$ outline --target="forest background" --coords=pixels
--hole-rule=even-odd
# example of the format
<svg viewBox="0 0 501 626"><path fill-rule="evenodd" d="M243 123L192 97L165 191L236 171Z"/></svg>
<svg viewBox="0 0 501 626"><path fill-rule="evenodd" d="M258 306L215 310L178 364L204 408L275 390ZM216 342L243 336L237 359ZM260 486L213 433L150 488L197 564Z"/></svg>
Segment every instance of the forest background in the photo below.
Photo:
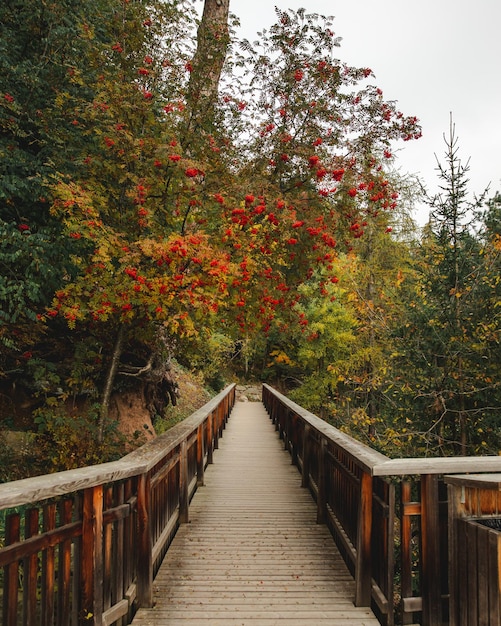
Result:
<svg viewBox="0 0 501 626"><path fill-rule="evenodd" d="M420 139L419 121L384 99L369 67L355 68L343 63L331 19L298 11L276 11L277 22L253 42L236 40L228 0L206 0L201 22L192 2L171 0L67 0L56 2L6 0L0 8L0 399L1 433L21 425L32 434L22 451L0 438L1 480L110 460L143 440L125 441L117 426L118 398L140 398L158 431L165 427L167 405L177 403L176 367L191 371L211 393L235 379L268 381L322 418L390 456L500 453L500 305L501 195L487 191L472 196L453 121L445 134L443 159L438 164L440 194L425 197L419 183L396 173L394 151L399 142ZM417 201L430 206L430 222L418 230L410 216Z"/></svg>

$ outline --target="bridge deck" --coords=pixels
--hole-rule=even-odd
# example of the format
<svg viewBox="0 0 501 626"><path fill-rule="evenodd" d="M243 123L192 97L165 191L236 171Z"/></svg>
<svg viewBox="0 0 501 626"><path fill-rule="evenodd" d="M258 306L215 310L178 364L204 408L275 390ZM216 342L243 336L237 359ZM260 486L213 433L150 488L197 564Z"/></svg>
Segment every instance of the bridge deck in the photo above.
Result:
<svg viewBox="0 0 501 626"><path fill-rule="evenodd" d="M181 526L165 558L154 584L156 606L151 609L139 609L132 626L198 625L249 626L293 625L298 626L380 626L370 610L353 606L354 583L326 527L316 524L316 507L308 491L300 487L301 477L285 451L262 404L253 402L237 402L214 457L214 464L207 468L204 486L197 491L190 506L190 523Z"/></svg>

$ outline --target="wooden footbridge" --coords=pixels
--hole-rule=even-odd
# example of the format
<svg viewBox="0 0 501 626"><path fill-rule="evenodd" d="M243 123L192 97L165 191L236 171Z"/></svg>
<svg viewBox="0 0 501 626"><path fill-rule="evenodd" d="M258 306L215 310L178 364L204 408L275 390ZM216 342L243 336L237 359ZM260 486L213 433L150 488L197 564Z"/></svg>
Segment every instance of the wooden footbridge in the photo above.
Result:
<svg viewBox="0 0 501 626"><path fill-rule="evenodd" d="M304 626L333 626L380 625L369 609L354 607L354 582L326 527L316 525L316 508L310 494L301 487L301 478L280 441L262 404L241 402L236 404L213 464L205 474L205 486L196 493L190 506L190 523L181 526L154 581L154 608L140 609L133 622L133 626L153 626L163 624L177 624L183 626L252 624L262 626L278 624Z"/></svg>
<svg viewBox="0 0 501 626"><path fill-rule="evenodd" d="M294 625L367 626L401 624L489 626L501 623L500 595L501 533L494 530L480 531L472 518L501 516L501 459L497 457L438 459L390 459L341 433L269 387L263 386L263 402L235 402L234 384L179 425L119 461L0 485L0 547L2 626L74 626L87 623L98 626L235 625Z"/></svg>

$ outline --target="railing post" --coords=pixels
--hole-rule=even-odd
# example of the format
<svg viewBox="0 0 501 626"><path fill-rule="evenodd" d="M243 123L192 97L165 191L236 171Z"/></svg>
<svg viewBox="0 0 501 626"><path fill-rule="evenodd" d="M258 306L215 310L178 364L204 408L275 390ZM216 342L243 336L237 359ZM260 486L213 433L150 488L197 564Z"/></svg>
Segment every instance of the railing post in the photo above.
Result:
<svg viewBox="0 0 501 626"><path fill-rule="evenodd" d="M311 428L307 423L304 428L303 436L302 449L302 474L301 487L309 487L310 458L309 451L309 440Z"/></svg>
<svg viewBox="0 0 501 626"><path fill-rule="evenodd" d="M401 508L400 521L400 532L401 540L400 544L401 574L402 617L402 624L411 624L413 621L412 613L405 611L405 600L412 597L412 581L411 544L412 538L411 517L407 510L411 501L411 483L408 481L401 481L401 493L400 504Z"/></svg>
<svg viewBox="0 0 501 626"><path fill-rule="evenodd" d="M326 517L326 493L325 484L326 480L325 471L325 462L326 442L324 438L320 438L318 452L318 470L317 493L317 523L321 524L325 523Z"/></svg>
<svg viewBox="0 0 501 626"><path fill-rule="evenodd" d="M204 486L204 475L205 453L205 442L203 434L203 423L198 426L197 433L197 486Z"/></svg>
<svg viewBox="0 0 501 626"><path fill-rule="evenodd" d="M152 543L150 513L150 497L151 483L149 473L145 472L138 477L137 501L138 529L138 556L137 579L137 593L139 606L144 607L153 607L153 574L152 551Z"/></svg>
<svg viewBox="0 0 501 626"><path fill-rule="evenodd" d="M216 450L219 448L219 435L220 431L219 418L219 413L216 408L216 410L212 412L213 442L213 449Z"/></svg>
<svg viewBox="0 0 501 626"><path fill-rule="evenodd" d="M372 586L371 546L372 534L372 510L373 480L371 475L364 471L361 477L358 522L356 559L355 570L355 606L371 606Z"/></svg>
<svg viewBox="0 0 501 626"><path fill-rule="evenodd" d="M38 558L36 553L24 559L24 570L25 588L29 591L24 598L23 617L24 623L31 624L36 622L37 583L37 578L38 574L37 567ZM25 523L25 538L28 539L35 536L39 533L39 512L37 508L26 510Z"/></svg>
<svg viewBox="0 0 501 626"><path fill-rule="evenodd" d="M434 474L421 475L421 570L422 580L421 585L423 609L423 626L441 626L442 622L441 589L440 560L439 531L439 511L438 476Z"/></svg>
<svg viewBox="0 0 501 626"><path fill-rule="evenodd" d="M2 617L2 623L8 626L13 626L17 624L18 602L19 574L19 568L18 561L8 564L4 571L4 585ZM20 541L20 517L18 513L7 515L5 533L6 545L10 545Z"/></svg>
<svg viewBox="0 0 501 626"><path fill-rule="evenodd" d="M189 487L188 480L188 457L187 442L185 438L181 443L180 454L180 463L179 486L179 522L182 524L189 522L189 496L188 491Z"/></svg>
<svg viewBox="0 0 501 626"><path fill-rule="evenodd" d="M213 415L211 411L207 418L207 464L213 464L213 452L214 448L213 443Z"/></svg>
<svg viewBox="0 0 501 626"><path fill-rule="evenodd" d="M42 557L42 569L41 586L44 591L42 598L41 609L41 620L42 624L52 624L54 620L54 611L55 607L54 598L55 563L55 550L53 546L49 546L44 551ZM101 582L103 574L102 521L102 512L103 506L101 502L97 504L96 526L101 525L101 532L97 530L94 542L95 559L94 560L94 589L93 593L95 610L93 624L101 624L101 614L103 610L103 591ZM56 529L56 520L57 512L55 503L48 503L43 508L43 533L49 533Z"/></svg>
<svg viewBox="0 0 501 626"><path fill-rule="evenodd" d="M290 452L289 438L290 436L290 430L291 414L289 409L285 410L284 423L283 432L284 450Z"/></svg>
<svg viewBox="0 0 501 626"><path fill-rule="evenodd" d="M103 485L98 485L84 490L83 503L81 568L82 597L82 611L91 617L93 626L102 626L102 591L103 557L102 551L103 539Z"/></svg>
<svg viewBox="0 0 501 626"><path fill-rule="evenodd" d="M459 582L463 577L462 567L460 571L459 548L460 544L465 538L459 536L458 519L461 515L463 504L461 501L461 491L463 491L465 501L466 496L463 486L462 490L456 488L451 484L447 484L448 496L448 544L449 564L448 568L449 576L449 624L452 626L459 626L460 613L459 609L460 603Z"/></svg>

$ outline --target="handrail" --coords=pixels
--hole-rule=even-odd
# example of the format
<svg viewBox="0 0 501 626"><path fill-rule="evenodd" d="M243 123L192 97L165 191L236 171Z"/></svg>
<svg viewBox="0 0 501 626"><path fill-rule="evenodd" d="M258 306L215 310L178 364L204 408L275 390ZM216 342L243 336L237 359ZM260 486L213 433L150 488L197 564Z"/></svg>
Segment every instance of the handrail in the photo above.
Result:
<svg viewBox="0 0 501 626"><path fill-rule="evenodd" d="M270 396L274 396L283 405L288 408L295 414L319 433L327 437L345 450L362 469L373 475L374 468L380 466L391 459L388 457L360 442L347 434L340 431L328 423L302 407L268 385L264 384L262 389L269 394L264 398L266 407L266 399L270 402Z"/></svg>
<svg viewBox="0 0 501 626"><path fill-rule="evenodd" d="M153 578L179 524L189 520L189 502L197 486L203 485L205 466L213 461L213 454L235 401L235 387L233 383L181 423L118 461L0 484L0 509L5 520L5 538L0 547L0 566L4 573L1 588L3 626L35 623L107 626L129 623L138 606L151 606Z"/></svg>
<svg viewBox="0 0 501 626"><path fill-rule="evenodd" d="M299 405L268 385L264 384L264 388L275 396L281 403L292 411L318 432L335 442L349 452L357 464L373 476L402 476L416 474L440 474L496 472L501 472L501 455L438 457L410 457L393 459L382 454L336 428Z"/></svg>
<svg viewBox="0 0 501 626"><path fill-rule="evenodd" d="M418 612L424 626L441 626L448 619L448 548L449 534L447 510L447 493L442 479L445 474L484 473L501 472L501 456L420 458L390 459L335 428L298 405L268 385L263 385L263 401L287 449L302 475L302 485L310 490L317 503L317 520L327 524L355 580L355 603L360 606L372 606L382 623L391 626L395 623L396 608L401 612L401 624L415 623ZM399 569L399 586L395 590L395 573ZM399 597L398 608L394 601L395 596Z"/></svg>
<svg viewBox="0 0 501 626"><path fill-rule="evenodd" d="M23 505L31 502L50 498L74 492L80 489L135 476L149 470L164 456L177 446L206 419L209 414L216 409L221 402L230 392L234 392L235 385L232 384L187 418L166 432L125 456L117 461L18 480L0 484L0 510Z"/></svg>

